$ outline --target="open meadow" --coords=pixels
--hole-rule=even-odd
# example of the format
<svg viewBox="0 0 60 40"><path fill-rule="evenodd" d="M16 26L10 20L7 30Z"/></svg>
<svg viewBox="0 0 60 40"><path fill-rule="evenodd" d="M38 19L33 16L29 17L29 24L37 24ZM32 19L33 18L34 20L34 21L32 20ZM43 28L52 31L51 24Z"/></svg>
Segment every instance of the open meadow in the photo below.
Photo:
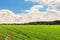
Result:
<svg viewBox="0 0 60 40"><path fill-rule="evenodd" d="M0 40L60 40L60 25L0 25Z"/></svg>

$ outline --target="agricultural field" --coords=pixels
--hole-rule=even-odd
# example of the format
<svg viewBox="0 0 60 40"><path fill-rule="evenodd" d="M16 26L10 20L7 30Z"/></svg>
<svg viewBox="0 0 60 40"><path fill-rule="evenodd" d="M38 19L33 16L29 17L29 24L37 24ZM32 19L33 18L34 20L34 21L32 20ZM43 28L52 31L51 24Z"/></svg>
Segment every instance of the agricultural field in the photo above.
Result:
<svg viewBox="0 0 60 40"><path fill-rule="evenodd" d="M0 25L0 40L60 40L60 25Z"/></svg>

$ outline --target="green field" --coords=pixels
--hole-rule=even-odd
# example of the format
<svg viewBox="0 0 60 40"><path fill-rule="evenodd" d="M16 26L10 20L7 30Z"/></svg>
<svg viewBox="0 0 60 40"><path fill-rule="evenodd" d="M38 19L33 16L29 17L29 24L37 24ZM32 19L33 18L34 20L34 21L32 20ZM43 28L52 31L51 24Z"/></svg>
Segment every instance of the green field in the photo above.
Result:
<svg viewBox="0 0 60 40"><path fill-rule="evenodd" d="M1 40L1 37L4 39L7 35L11 35L11 39L9 40L60 40L60 25L0 25L0 40Z"/></svg>

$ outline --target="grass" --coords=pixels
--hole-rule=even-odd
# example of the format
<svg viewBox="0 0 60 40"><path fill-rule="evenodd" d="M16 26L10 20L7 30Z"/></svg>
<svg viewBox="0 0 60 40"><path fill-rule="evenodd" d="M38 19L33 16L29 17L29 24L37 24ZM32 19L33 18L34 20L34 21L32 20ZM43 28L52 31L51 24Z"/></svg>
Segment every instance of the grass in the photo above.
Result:
<svg viewBox="0 0 60 40"><path fill-rule="evenodd" d="M7 35L11 35L12 36L10 40L60 40L60 25L0 25L0 37L5 38L6 38ZM0 40L1 40L1 39L0 38Z"/></svg>

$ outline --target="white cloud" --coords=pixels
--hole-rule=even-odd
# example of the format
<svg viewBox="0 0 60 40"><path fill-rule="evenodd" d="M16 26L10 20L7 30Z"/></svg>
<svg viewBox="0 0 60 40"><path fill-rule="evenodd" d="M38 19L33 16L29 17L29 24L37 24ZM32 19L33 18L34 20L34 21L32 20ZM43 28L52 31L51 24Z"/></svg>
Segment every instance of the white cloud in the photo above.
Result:
<svg viewBox="0 0 60 40"><path fill-rule="evenodd" d="M56 9L47 9L49 10L43 13L38 10L43 7L40 5L36 5L34 6L29 10L24 10L28 13L24 14L16 14L9 10L3 10L5 9L1 10L0 11L0 23L25 23L29 22L42 21L49 21L60 20L60 12L55 10Z"/></svg>
<svg viewBox="0 0 60 40"><path fill-rule="evenodd" d="M46 12L43 13L38 10L43 7L40 5L37 5L33 6L29 11L28 9L28 14L32 16L34 21L48 21L60 20L60 12L55 10L54 8L48 8ZM31 18L31 20L32 20L32 19ZM34 19L35 19L36 20L34 20Z"/></svg>
<svg viewBox="0 0 60 40"><path fill-rule="evenodd" d="M54 5L56 7L60 7L59 4L60 6L60 0L25 0L26 2L30 1L39 3L43 5L47 5L46 4L50 6Z"/></svg>
<svg viewBox="0 0 60 40"><path fill-rule="evenodd" d="M56 7L60 7L60 6L58 6L60 2L59 0L58 1L56 0L55 5L49 5L49 6L46 12L41 12L38 10L44 6L40 5L35 5L30 8L30 10L25 10L25 13L21 14L16 14L10 10L4 9L0 10L0 23L25 23L29 22L42 21L49 21L60 20L60 12L58 11L57 11ZM53 0L31 0L29 1L38 2L43 2L47 4L50 4L50 2ZM24 1L28 1L30 0L26 0ZM49 3L47 3L47 2L48 2ZM58 4L58 2L59 2L59 3Z"/></svg>

